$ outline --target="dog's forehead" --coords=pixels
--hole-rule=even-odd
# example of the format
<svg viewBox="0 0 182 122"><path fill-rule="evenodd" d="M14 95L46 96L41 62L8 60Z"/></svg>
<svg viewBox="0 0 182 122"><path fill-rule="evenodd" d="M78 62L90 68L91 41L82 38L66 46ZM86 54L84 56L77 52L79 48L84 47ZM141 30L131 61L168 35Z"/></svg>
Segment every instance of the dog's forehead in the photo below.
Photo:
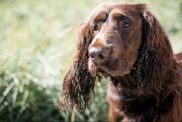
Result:
<svg viewBox="0 0 182 122"><path fill-rule="evenodd" d="M97 6L91 13L89 17L90 20L90 18L94 18L94 19L101 16L106 16L104 14L110 13L108 12L113 8L114 4L113 2L106 2L108 3L103 3Z"/></svg>
<svg viewBox="0 0 182 122"><path fill-rule="evenodd" d="M106 18L108 14L116 14L114 15L118 14L129 15L134 16L138 15L135 13L137 12L141 11L139 12L146 10L146 8L147 8L145 4L120 4L116 3L111 2L107 3L104 3L96 7L92 12L91 16L88 18L97 19L102 19Z"/></svg>
<svg viewBox="0 0 182 122"><path fill-rule="evenodd" d="M146 10L146 5L144 4L117 4L113 5L112 9L111 9L109 14L113 15L114 14L118 14L119 15L120 14L124 15L128 16L126 15L130 16L137 17L138 13L142 12Z"/></svg>

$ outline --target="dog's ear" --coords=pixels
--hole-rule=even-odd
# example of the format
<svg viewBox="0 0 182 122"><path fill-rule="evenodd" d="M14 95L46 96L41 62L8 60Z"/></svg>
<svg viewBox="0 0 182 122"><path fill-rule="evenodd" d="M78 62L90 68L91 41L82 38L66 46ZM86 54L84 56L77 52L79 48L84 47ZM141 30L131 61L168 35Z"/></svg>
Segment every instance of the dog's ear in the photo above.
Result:
<svg viewBox="0 0 182 122"><path fill-rule="evenodd" d="M162 28L159 22L152 13L147 10L142 10L144 11L140 11L141 18L143 23L142 42L140 49L139 57L137 63L137 76L139 81L139 87L147 88L147 84L149 84L150 88L152 84L153 85L152 87L160 89L160 85L162 88L162 84L165 82L159 82L161 81L165 81L167 70L171 65L171 61L173 58L173 54L170 42L169 42L168 38Z"/></svg>
<svg viewBox="0 0 182 122"><path fill-rule="evenodd" d="M86 24L81 25L80 30L78 33L78 38L76 54L74 58L74 61L72 66L65 76L64 80L63 87L61 95L61 102L60 100L61 106L68 108L70 110L76 110L80 111L85 109L88 104L89 104L93 93L93 89L95 84L95 78L94 76L93 78L88 69L88 47L92 40L92 34L91 32L89 23L84 23Z"/></svg>

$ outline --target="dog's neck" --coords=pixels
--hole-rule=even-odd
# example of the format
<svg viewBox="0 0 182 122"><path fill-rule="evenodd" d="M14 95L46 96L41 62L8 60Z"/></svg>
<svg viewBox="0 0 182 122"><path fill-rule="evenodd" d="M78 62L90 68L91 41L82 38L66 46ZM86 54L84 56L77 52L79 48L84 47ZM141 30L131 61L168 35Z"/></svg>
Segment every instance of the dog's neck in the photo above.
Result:
<svg viewBox="0 0 182 122"><path fill-rule="evenodd" d="M174 82L176 81L164 81L162 82L166 82L162 89L160 89L160 92L155 90L154 88L148 89L151 88L147 86L144 88L138 88L136 82L139 82L135 79L136 77L131 74L128 75L123 77L112 77L111 80L113 86L117 89L119 93L117 94L122 102L122 106L124 106L124 108L123 110L126 115L134 118L142 114L143 115L151 120L153 116L152 117L153 113L148 113L145 111L150 111L152 108L154 113L160 111L160 114L164 114L168 112L173 107L173 103L176 96L176 92L172 90L176 90L176 88L178 87L174 86L178 84ZM179 79L174 79L175 77L178 78L180 77L172 76L174 77L170 76L167 78L172 77L174 80L179 81ZM169 73L171 72L171 75L176 75L175 72L173 74L171 70ZM171 80L173 79L168 79ZM130 84L131 86L128 85ZM146 84L149 85L151 84ZM154 91L151 90L153 89ZM166 105L167 103L167 107Z"/></svg>
<svg viewBox="0 0 182 122"><path fill-rule="evenodd" d="M162 93L162 96L167 97L172 91L171 91L174 86L178 80L174 81L175 76L177 79L178 77L176 71L175 73L176 65L176 61L174 60L172 60L170 64L172 66L167 66L169 70L166 72L165 77L163 73L163 77L159 74L155 75L155 78L148 79L150 80L146 82L142 81L141 80L137 74L137 68L131 72L131 73L124 76L112 77L111 76L111 80L113 84L116 88L120 88L124 94L122 94L123 96L123 98L128 98L130 99L136 97L147 96L151 96L160 97ZM156 86L158 83L156 82L162 82L160 87L156 87ZM163 78L164 77L166 78ZM172 78L174 79L171 79Z"/></svg>

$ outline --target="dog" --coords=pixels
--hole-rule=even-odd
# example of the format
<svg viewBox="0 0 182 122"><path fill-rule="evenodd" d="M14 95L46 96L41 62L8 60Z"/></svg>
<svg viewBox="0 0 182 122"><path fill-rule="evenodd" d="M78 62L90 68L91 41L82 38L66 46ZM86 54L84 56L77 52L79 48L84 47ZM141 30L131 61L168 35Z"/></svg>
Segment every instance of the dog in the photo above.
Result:
<svg viewBox="0 0 182 122"><path fill-rule="evenodd" d="M109 122L115 122L121 120L131 122L178 122L182 121L182 53L174 54L168 38L162 27L156 17L150 12L145 4L121 4L110 2L99 5L92 13L89 18L80 28L78 35L77 50L74 59L73 64L67 73L64 79L63 88L61 94L61 105L67 107L68 109L82 111L88 106L92 98L93 90L94 92L95 81L101 77L109 77L110 79L108 85L107 98L109 105Z"/></svg>

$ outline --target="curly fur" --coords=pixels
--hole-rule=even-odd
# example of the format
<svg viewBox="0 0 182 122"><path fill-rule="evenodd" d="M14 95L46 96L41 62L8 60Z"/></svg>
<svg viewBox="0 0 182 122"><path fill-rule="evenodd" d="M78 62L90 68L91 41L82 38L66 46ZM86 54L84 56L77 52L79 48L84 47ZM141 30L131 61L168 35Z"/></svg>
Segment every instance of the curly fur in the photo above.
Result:
<svg viewBox="0 0 182 122"><path fill-rule="evenodd" d="M127 98L122 101L122 105L121 105L125 115L122 117L126 117L128 121L134 120L135 121L143 121L141 122L150 121L173 122L177 122L182 121L182 98L180 94L182 94L182 79L180 76L181 72L179 72L180 67L179 66L174 58L173 52L169 41L166 35L161 26L155 17L150 13L151 12L146 11L140 15L143 21L143 35L142 44L140 48L140 53L137 61L131 73L122 77L111 77L112 81L114 85L122 87L122 91L121 95ZM130 99L128 102L128 97Z"/></svg>
<svg viewBox="0 0 182 122"><path fill-rule="evenodd" d="M118 104L114 102L108 98L108 101L111 107L113 106L117 106L120 114L114 112L112 107L109 112L110 121L116 121L119 116L124 118L124 120L129 121L139 121L144 122L149 121L174 122L178 122L182 121L182 67L181 63L182 58L181 54L174 56L170 43L163 29L158 21L151 12L149 12L143 4L138 7L138 13L143 24L142 33L142 42L140 46L139 53L136 61L134 65L129 74L126 74L122 76L112 76L106 73L104 74L111 78L111 84L112 90L118 90L120 97L122 98ZM72 110L84 110L89 104L92 98L93 91L95 84L96 77L93 77L89 71L88 66L88 48L92 41L93 37L93 31L91 31L89 21L83 25L82 25L80 33L79 31L79 36L76 54L74 61L72 66L66 75L64 79L63 89L61 95L61 105L68 108Z"/></svg>
<svg viewBox="0 0 182 122"><path fill-rule="evenodd" d="M61 106L64 107L68 108L70 110L77 110L81 111L85 109L88 105L91 99L93 93L93 89L95 84L95 78L91 76L91 75L88 70L88 47L92 39L88 25L90 24L86 23L80 27L80 30L78 34L79 36L78 38L77 49L73 64L72 66L65 76L64 80L63 89L61 95Z"/></svg>

